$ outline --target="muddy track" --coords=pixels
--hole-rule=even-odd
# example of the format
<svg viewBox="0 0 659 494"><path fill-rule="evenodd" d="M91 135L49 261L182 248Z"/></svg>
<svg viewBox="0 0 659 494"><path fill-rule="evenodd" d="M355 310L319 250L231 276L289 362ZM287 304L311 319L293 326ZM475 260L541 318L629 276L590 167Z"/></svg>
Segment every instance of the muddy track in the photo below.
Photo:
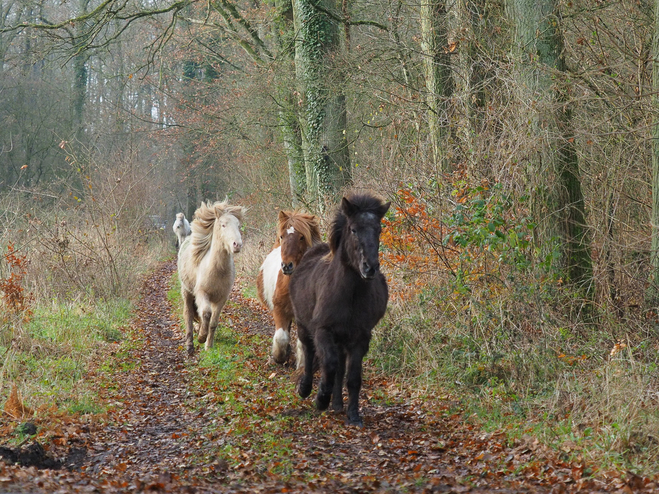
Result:
<svg viewBox="0 0 659 494"><path fill-rule="evenodd" d="M563 461L559 456L531 441L506 446L504 434L485 434L466 422L447 399L421 400L398 396L391 400L372 400L369 396L377 391L383 397L390 390L385 379L366 375L362 403L365 428L346 427L341 416L314 413L310 398L294 406L275 408L268 420L291 416L306 421L302 429L284 430L294 448L289 454L294 470L279 478L267 455L257 456L246 440L241 445L245 461L231 466L220 456L211 466L198 460L206 453L213 455L217 444L233 440L228 426L209 440L209 423L217 418L210 409L195 406L190 365L180 327L166 296L175 266L173 261L163 263L144 282L143 295L134 320L128 354L116 356L116 363L124 369L110 382L99 380L100 394L110 406L106 415L98 420L66 423L56 441L45 445L44 460L59 462L64 468L52 469L52 463L45 469L0 463L0 492L244 492L557 492L578 491L651 490L656 485L641 477L586 479L587 466ZM231 297L233 307L225 317L240 320L240 331L264 334L270 333L269 317L254 300L244 299L236 288ZM266 347L253 365L263 374L261 387L266 392L272 371L290 374L292 370L265 364Z"/></svg>

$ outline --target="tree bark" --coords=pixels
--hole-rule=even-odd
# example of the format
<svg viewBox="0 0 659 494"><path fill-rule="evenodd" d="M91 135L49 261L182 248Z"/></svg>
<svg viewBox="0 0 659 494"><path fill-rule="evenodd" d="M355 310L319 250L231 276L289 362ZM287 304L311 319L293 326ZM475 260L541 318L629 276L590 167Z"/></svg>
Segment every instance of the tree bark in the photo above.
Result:
<svg viewBox="0 0 659 494"><path fill-rule="evenodd" d="M84 110L87 93L87 88L88 74L87 63L89 55L85 50L86 37L85 34L87 28L83 22L76 25L76 43L78 46L74 47L77 51L73 59L74 75L74 96L73 100L74 122L74 127L75 137L77 141L82 142L85 133L84 124ZM79 0L79 15L83 15L87 14L89 0Z"/></svg>
<svg viewBox="0 0 659 494"><path fill-rule="evenodd" d="M530 103L533 108L531 136L535 139L535 155L532 159L530 174L532 178L533 210L537 225L536 240L542 245L547 257L558 254L558 267L568 281L582 286L588 294L592 294L592 269L579 167L572 124L569 98L558 86L557 77L566 70L563 55L563 38L559 26L560 19L557 0L510 0L517 29L516 43L521 61L522 101Z"/></svg>
<svg viewBox="0 0 659 494"><path fill-rule="evenodd" d="M303 100L304 115L301 121L302 141L307 189L307 201L315 209L322 210L324 198L334 198L340 189L351 180L350 164L346 132L346 102L342 87L342 78L338 71L331 71L334 57L340 50L340 30L337 22L315 7L313 0L293 0L294 27L297 34L295 44L295 60L297 85ZM332 0L324 0L322 6L324 10L337 10Z"/></svg>
<svg viewBox="0 0 659 494"><path fill-rule="evenodd" d="M654 118L652 124L652 199L651 222L651 259L653 285L649 294L653 302L659 301L659 92L659 0L655 0L654 5L655 10L654 15L654 33L652 49L652 58L653 62L652 79L653 90L652 103L654 111Z"/></svg>
<svg viewBox="0 0 659 494"><path fill-rule="evenodd" d="M277 81L277 93L279 108L278 115L279 125L283 141L283 145L287 160L292 206L298 208L304 199L307 189L304 158L299 118L296 109L296 101L289 81L294 80L294 41L295 37L293 19L293 8L291 0L275 0L277 15L273 24L273 33L278 46L278 51L284 61L284 65L280 70L283 80Z"/></svg>
<svg viewBox="0 0 659 494"><path fill-rule="evenodd" d="M450 135L449 124L449 99L453 92L453 88L450 65L450 53L448 41L447 11L445 0L422 0L420 12L421 28L421 45L426 87L427 117L431 150L434 163L442 173L450 172L450 156L448 152Z"/></svg>

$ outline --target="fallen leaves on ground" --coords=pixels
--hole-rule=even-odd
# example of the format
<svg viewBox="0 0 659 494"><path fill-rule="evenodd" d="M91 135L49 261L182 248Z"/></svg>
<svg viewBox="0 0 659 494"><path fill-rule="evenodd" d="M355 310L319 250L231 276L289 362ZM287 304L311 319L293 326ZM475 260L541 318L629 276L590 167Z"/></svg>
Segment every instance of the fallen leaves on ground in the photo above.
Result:
<svg viewBox="0 0 659 494"><path fill-rule="evenodd" d="M346 427L344 414L316 412L311 399L303 400L296 396L293 367L275 365L268 360L272 327L269 316L255 300L242 297L238 285L221 317L216 350L187 358L178 317L165 296L176 264L166 262L147 279L125 350L114 355L112 372L91 375L107 407L106 413L79 417L51 411L48 425L42 420L35 442L21 447L43 457L45 468L19 466L8 452L0 466L0 490L16 492L259 492L264 493L289 492L628 492L653 491L658 485L649 479L629 473L597 471L591 464L570 462L529 437L510 445L504 432L484 433L464 416L457 401L448 396L425 399L417 398L392 378L379 375L366 365L361 402L364 428ZM59 469L44 460L56 461Z"/></svg>

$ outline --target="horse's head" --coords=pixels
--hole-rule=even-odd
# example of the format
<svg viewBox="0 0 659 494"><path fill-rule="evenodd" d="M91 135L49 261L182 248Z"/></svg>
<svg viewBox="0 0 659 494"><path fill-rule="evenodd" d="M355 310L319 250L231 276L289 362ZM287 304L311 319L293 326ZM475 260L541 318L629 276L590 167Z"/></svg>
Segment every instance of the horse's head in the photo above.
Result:
<svg viewBox="0 0 659 494"><path fill-rule="evenodd" d="M177 213L176 216L177 221L182 222L183 222L184 218L185 218L184 213L180 212L181 213Z"/></svg>
<svg viewBox="0 0 659 494"><path fill-rule="evenodd" d="M335 219L330 236L330 245L334 253L342 245L342 260L358 272L363 279L372 279L379 270L379 239L381 231L380 224L390 205L390 201L385 203L378 198L370 195L354 195L350 197L342 199L341 208Z"/></svg>
<svg viewBox="0 0 659 494"><path fill-rule="evenodd" d="M278 243L281 247L281 269L284 275L288 275L292 274L295 268L308 248L312 245L320 241L320 232L317 218L314 215L284 211L280 211L278 219Z"/></svg>
<svg viewBox="0 0 659 494"><path fill-rule="evenodd" d="M240 224L243 219L244 208L240 206L234 206L227 204L225 201L220 203L216 203L214 208L215 214L215 235L219 235L219 237L223 243L225 249L230 252L236 253L240 252L242 245L242 239L240 229Z"/></svg>

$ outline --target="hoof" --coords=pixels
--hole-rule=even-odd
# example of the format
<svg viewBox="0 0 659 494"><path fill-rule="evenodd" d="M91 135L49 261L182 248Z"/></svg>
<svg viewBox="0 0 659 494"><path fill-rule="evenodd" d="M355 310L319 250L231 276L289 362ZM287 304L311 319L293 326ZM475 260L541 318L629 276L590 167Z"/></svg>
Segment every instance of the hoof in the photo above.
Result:
<svg viewBox="0 0 659 494"><path fill-rule="evenodd" d="M187 344L187 352L188 356L192 356L194 353L194 346L193 344L189 344L188 346Z"/></svg>
<svg viewBox="0 0 659 494"><path fill-rule="evenodd" d="M307 382L303 380L302 380L298 383L297 390L297 391L300 397L304 398L308 397L311 393L312 387L312 381Z"/></svg>
<svg viewBox="0 0 659 494"><path fill-rule="evenodd" d="M332 403L332 411L338 413L343 412L344 406L343 408L343 403Z"/></svg>
<svg viewBox="0 0 659 494"><path fill-rule="evenodd" d="M329 405L330 400L330 396L324 397L323 397L319 395L316 397L315 404L317 409L322 411L327 409Z"/></svg>
<svg viewBox="0 0 659 494"><path fill-rule="evenodd" d="M362 418L358 416L356 418L352 418L348 417L345 423L346 425L351 426L362 428L364 427Z"/></svg>
<svg viewBox="0 0 659 494"><path fill-rule="evenodd" d="M272 360L277 363L280 364L285 364L288 360L288 358L289 354L287 353L284 354L278 353L272 355Z"/></svg>
<svg viewBox="0 0 659 494"><path fill-rule="evenodd" d="M277 329L273 338L272 354L273 358L277 363L282 364L286 363L289 357L290 351L290 336L283 328Z"/></svg>
<svg viewBox="0 0 659 494"><path fill-rule="evenodd" d="M208 334L207 333L205 334L199 334L198 337L198 341L200 344L204 344L206 342Z"/></svg>

